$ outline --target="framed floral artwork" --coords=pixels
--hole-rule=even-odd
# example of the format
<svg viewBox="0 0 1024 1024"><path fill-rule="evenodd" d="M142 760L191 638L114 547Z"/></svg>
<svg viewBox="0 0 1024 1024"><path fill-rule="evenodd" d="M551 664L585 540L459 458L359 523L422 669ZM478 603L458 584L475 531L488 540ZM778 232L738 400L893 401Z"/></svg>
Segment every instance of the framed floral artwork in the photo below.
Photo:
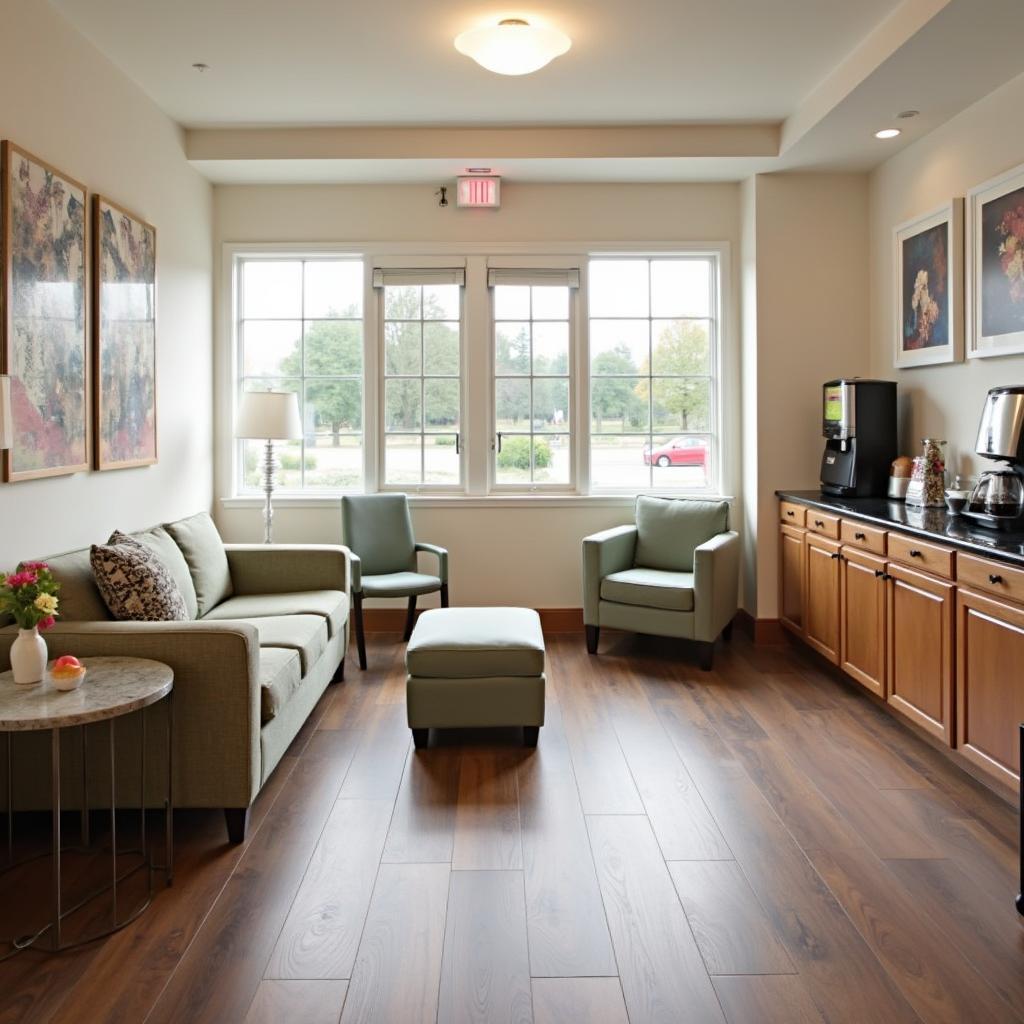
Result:
<svg viewBox="0 0 1024 1024"><path fill-rule="evenodd" d="M969 191L969 204L972 270L971 339L968 355L975 358L1024 353L1024 164Z"/></svg>
<svg viewBox="0 0 1024 1024"><path fill-rule="evenodd" d="M963 279L963 199L957 198L938 209L897 226L894 232L896 283L895 367L904 368L962 361L964 352Z"/></svg>
<svg viewBox="0 0 1024 1024"><path fill-rule="evenodd" d="M95 465L98 470L120 469L154 464L157 460L156 358L156 229L134 214L101 195L94 196L94 294L95 341L94 362Z"/></svg>
<svg viewBox="0 0 1024 1024"><path fill-rule="evenodd" d="M90 368L87 327L87 216L85 186L9 141L0 142L0 181L2 185L2 281L0 285L2 344L0 348L1 370L11 376L14 446L3 453L3 478L10 482L86 471L90 464Z"/></svg>

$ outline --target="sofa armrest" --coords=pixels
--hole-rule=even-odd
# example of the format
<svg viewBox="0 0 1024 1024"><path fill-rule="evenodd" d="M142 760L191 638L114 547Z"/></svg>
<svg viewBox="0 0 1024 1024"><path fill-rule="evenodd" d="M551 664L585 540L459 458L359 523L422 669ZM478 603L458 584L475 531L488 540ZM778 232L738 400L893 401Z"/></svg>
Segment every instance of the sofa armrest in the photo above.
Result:
<svg viewBox="0 0 1024 1024"><path fill-rule="evenodd" d="M226 544L225 548L235 595L270 594L314 590L339 590L347 593L351 585L351 553L347 547L340 545L290 545L286 544L258 545Z"/></svg>
<svg viewBox="0 0 1024 1024"><path fill-rule="evenodd" d="M165 663L173 670L175 801L178 806L245 807L255 798L261 784L259 649L256 629L247 623L199 621L179 622L73 621L59 623L45 633L51 658L68 653L87 659L93 656L117 656L147 658ZM10 648L18 632L13 628L0 631L0 671L10 667Z"/></svg>
<svg viewBox="0 0 1024 1024"><path fill-rule="evenodd" d="M600 586L604 577L612 573L632 568L636 548L637 530L636 525L623 525L583 538L583 577L584 621L586 625L599 625Z"/></svg>
<svg viewBox="0 0 1024 1024"><path fill-rule="evenodd" d="M438 575L443 585L448 583L448 550L442 547L418 541L415 545L415 551L436 555L438 560Z"/></svg>
<svg viewBox="0 0 1024 1024"><path fill-rule="evenodd" d="M739 570L740 566L740 543L738 533L730 531L718 535L694 549L695 639L712 643L734 617L738 609Z"/></svg>

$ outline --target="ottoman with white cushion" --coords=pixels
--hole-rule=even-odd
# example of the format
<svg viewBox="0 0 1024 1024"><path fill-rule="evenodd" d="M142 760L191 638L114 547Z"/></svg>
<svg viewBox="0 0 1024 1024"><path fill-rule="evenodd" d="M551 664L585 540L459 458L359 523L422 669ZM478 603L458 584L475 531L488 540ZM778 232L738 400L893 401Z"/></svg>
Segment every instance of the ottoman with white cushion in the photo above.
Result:
<svg viewBox="0 0 1024 1024"><path fill-rule="evenodd" d="M430 728L522 726L526 746L536 746L540 727L544 724L545 650L539 615L532 609L504 607L480 608L444 608L427 610L419 616L406 652L408 721L416 748L427 746Z"/></svg>

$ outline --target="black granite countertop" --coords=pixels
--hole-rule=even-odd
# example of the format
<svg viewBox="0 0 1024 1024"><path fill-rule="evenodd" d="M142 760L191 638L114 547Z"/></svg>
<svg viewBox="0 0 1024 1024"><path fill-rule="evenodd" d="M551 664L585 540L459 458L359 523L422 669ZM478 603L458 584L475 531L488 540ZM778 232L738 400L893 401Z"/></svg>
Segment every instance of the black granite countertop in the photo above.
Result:
<svg viewBox="0 0 1024 1024"><path fill-rule="evenodd" d="M818 491L794 491L778 490L778 497L844 516L857 518L885 528L893 528L929 540L933 540L986 557L1024 566L1024 531L993 530L980 526L967 517L951 515L945 508L922 508L907 506L904 502L882 498L846 498L824 495Z"/></svg>

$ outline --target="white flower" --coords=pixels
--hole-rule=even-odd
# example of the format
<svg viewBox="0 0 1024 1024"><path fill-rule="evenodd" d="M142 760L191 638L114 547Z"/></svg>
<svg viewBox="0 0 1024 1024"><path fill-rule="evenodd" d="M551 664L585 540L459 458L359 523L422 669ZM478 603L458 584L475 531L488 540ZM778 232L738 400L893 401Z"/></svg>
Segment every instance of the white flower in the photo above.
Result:
<svg viewBox="0 0 1024 1024"><path fill-rule="evenodd" d="M34 607L46 615L53 615L56 611L59 602L56 596L49 594L41 594L34 600Z"/></svg>

